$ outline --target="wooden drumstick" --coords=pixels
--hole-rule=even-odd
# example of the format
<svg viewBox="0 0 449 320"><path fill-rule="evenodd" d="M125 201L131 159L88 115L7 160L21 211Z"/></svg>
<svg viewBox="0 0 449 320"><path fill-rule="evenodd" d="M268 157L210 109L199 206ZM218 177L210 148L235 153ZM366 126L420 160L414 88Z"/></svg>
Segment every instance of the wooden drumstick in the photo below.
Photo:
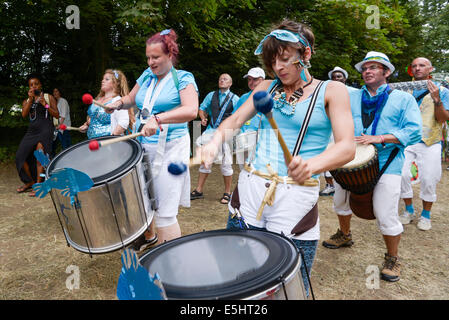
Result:
<svg viewBox="0 0 449 320"><path fill-rule="evenodd" d="M103 141L92 140L89 144L89 148L91 151L95 151L104 146L119 142L124 141L138 137L144 134L140 131L139 133L135 133L130 135L121 136L116 138L110 139Z"/></svg>
<svg viewBox="0 0 449 320"><path fill-rule="evenodd" d="M276 122L272 115L273 100L269 93L265 91L259 91L254 94L253 97L254 106L257 111L263 113L267 118L273 130L275 130L276 135L288 163L290 163L292 159L292 156L279 130Z"/></svg>
<svg viewBox="0 0 449 320"><path fill-rule="evenodd" d="M68 130L81 131L81 129L76 127L66 126L65 124L61 124L59 127L59 129L65 131L63 130Z"/></svg>
<svg viewBox="0 0 449 320"><path fill-rule="evenodd" d="M112 109L93 99L92 95L86 93L86 94L83 95L82 98L83 103L89 105L93 103L105 109Z"/></svg>

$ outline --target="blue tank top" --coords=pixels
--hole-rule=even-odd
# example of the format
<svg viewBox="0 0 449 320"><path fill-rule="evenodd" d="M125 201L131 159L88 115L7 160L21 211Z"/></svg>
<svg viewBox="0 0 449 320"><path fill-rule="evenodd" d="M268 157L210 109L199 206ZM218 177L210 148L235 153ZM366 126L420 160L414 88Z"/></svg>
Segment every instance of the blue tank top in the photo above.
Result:
<svg viewBox="0 0 449 320"><path fill-rule="evenodd" d="M327 148L332 130L331 124L325 110L324 97L329 80L324 82L320 90L309 124L299 155L306 160L316 156L323 152ZM268 173L266 166L268 164L277 172L279 176L287 176L287 170L282 149L273 130L266 117L267 116L263 116L259 133L255 158L252 164L255 169L264 173ZM307 99L296 104L295 111L292 115L284 115L286 108L281 102L274 100L275 106L272 111L275 120L290 152L293 152L304 119L311 100L312 93ZM277 80L274 80L267 91L270 91L275 84ZM315 178L320 175L314 175Z"/></svg>

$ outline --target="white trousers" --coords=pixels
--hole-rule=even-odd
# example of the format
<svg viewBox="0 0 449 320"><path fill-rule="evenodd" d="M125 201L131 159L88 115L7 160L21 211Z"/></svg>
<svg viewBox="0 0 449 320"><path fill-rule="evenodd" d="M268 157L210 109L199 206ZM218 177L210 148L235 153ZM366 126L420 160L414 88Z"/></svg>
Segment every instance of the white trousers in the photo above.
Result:
<svg viewBox="0 0 449 320"><path fill-rule="evenodd" d="M420 184L420 197L423 201L430 202L435 202L437 198L436 191L436 187L441 178L442 173L441 170L441 144L438 143L428 146L423 143L417 143L417 144L406 147L404 151L405 159L402 171L401 194L401 198L413 198L413 191L411 181L411 173L410 169L413 161L417 164Z"/></svg>
<svg viewBox="0 0 449 320"><path fill-rule="evenodd" d="M168 172L168 167L171 162L180 162L189 163L190 153L190 138L188 134L180 138L166 142L163 162L157 173L152 170L154 191L155 197L158 202L158 209L155 216L155 222L157 227L165 227L177 221L176 218L180 205L186 207L190 207L190 172L188 169L183 173L179 175L174 175ZM158 144L142 144L143 148L149 155L150 163L153 163L155 157Z"/></svg>
<svg viewBox="0 0 449 320"><path fill-rule="evenodd" d="M398 210L400 197L401 181L401 175L383 174L374 189L373 194L373 209L379 229L383 235L394 236L401 234L403 231L403 227L399 219ZM344 216L352 214L349 204L349 191L344 190L336 181L335 184L335 191L333 199L335 212L339 215Z"/></svg>

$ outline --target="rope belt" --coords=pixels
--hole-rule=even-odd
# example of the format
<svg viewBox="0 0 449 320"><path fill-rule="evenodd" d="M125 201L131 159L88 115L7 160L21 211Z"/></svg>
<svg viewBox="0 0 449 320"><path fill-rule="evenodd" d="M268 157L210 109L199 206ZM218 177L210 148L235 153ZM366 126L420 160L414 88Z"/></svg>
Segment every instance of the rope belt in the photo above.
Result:
<svg viewBox="0 0 449 320"><path fill-rule="evenodd" d="M264 173L254 169L245 164L244 169L250 173L254 174L266 180L270 180L270 184L265 194L261 205L259 208L257 216L257 220L261 220L262 213L265 206L266 205L272 206L274 202L275 198L275 193L278 183L294 184L309 187L314 187L319 185L319 180L311 178L306 180L304 183L300 184L298 183L290 177L286 176L280 176L273 170L269 164L267 164L267 169L269 174Z"/></svg>

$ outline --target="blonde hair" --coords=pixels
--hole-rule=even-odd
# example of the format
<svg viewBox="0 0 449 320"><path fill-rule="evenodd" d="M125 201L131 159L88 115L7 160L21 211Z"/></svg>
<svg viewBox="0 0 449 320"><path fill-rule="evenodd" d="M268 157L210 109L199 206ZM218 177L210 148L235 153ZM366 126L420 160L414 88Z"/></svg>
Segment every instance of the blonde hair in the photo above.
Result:
<svg viewBox="0 0 449 320"><path fill-rule="evenodd" d="M114 92L122 97L123 97L129 94L129 89L126 77L122 71L117 69L107 69L104 74L111 74L112 76L113 81L114 85ZM104 91L100 89L100 91L97 97L97 98L105 96L105 92Z"/></svg>

